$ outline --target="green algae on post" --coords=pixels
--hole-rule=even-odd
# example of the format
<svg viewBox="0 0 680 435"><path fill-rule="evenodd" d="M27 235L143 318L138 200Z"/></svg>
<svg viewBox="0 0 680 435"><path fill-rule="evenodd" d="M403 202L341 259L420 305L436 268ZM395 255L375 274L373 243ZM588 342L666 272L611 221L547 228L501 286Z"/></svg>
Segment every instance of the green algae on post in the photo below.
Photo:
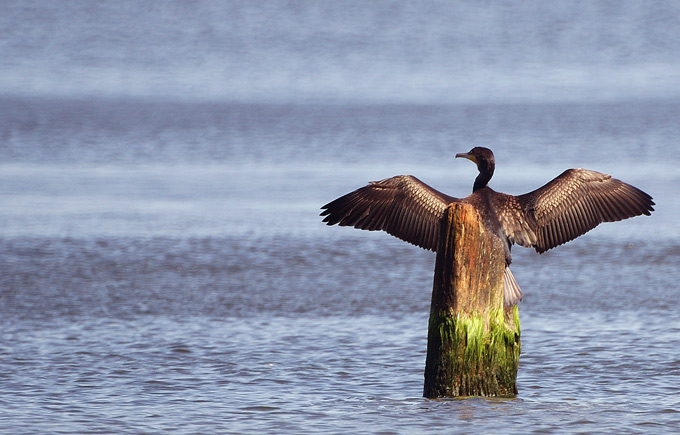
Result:
<svg viewBox="0 0 680 435"><path fill-rule="evenodd" d="M465 314L449 315L442 313L431 315L428 340L428 344L438 345L436 352L438 359L433 365L438 372L433 375L434 384L426 387L426 397L484 396L499 396L504 397L517 395L516 378L521 346L520 342L518 309L515 305L512 310L513 323L510 328L503 313L492 313L489 317L490 321L485 325L486 321L480 314L470 316Z"/></svg>

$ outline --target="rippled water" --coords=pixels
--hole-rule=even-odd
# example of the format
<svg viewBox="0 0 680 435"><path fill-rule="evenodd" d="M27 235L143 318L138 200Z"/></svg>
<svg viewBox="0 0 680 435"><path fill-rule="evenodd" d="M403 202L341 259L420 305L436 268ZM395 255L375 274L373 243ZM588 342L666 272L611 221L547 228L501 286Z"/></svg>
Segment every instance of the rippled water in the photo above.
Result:
<svg viewBox="0 0 680 435"><path fill-rule="evenodd" d="M560 254L521 265L516 272L528 295L521 307L523 351L518 380L520 394L513 400L430 401L422 398L432 255L396 243L325 237L262 238L156 239L15 239L3 242L3 280L2 385L5 428L77 432L94 430L115 431L311 431L394 432L466 430L494 430L500 418L508 432L609 431L624 428L640 431L666 431L680 422L677 399L680 358L676 349L680 324L674 316L678 309L677 290L672 283L680 258L678 244L665 247L657 258L641 264L629 258L632 246L585 242ZM590 264L580 251L606 250L612 258L604 266ZM569 271L579 271L580 279L569 278ZM654 271L652 280L645 271L651 263ZM638 287L654 288L652 296ZM632 275L622 278L621 269Z"/></svg>
<svg viewBox="0 0 680 435"><path fill-rule="evenodd" d="M197 2L187 9L182 2L100 4L7 2L0 18L3 81L0 92L0 430L6 433L216 433L441 433L671 432L680 430L680 301L677 280L680 267L680 184L679 26L676 3L658 2L643 8L636 2L553 3L531 8L499 0L486 6L411 3L383 4L270 2L265 4ZM493 188L515 194L532 190L571 166L608 172L651 193L658 206L653 216L604 225L580 239L540 256L519 247L513 251L513 271L526 296L520 306L522 346L516 399L425 400L422 391L434 255L384 235L322 225L319 206L374 179L408 172L454 197L470 193L475 167L452 157L476 145L493 148L498 162Z"/></svg>

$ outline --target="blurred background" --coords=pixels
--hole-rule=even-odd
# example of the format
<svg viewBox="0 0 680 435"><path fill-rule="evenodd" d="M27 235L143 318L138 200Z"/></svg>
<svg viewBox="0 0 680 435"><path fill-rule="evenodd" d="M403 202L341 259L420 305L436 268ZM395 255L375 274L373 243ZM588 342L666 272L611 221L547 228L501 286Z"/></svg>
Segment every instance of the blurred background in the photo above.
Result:
<svg viewBox="0 0 680 435"><path fill-rule="evenodd" d="M16 431L284 431L418 432L448 430L454 423L471 431L494 432L501 417L509 431L585 431L680 429L680 372L677 270L680 266L680 171L680 3L672 1L435 2L177 1L22 1L0 1L0 390L6 414L0 414L0 428ZM455 197L470 194L476 167L453 156L476 146L490 147L497 156L493 189L518 195L537 188L571 166L607 172L652 194L658 206L654 215L606 225L543 256L515 247L513 271L526 296L520 307L523 343L518 398L508 401L431 402L421 399L428 311L434 256L386 235L322 225L319 206L372 180L408 173Z"/></svg>

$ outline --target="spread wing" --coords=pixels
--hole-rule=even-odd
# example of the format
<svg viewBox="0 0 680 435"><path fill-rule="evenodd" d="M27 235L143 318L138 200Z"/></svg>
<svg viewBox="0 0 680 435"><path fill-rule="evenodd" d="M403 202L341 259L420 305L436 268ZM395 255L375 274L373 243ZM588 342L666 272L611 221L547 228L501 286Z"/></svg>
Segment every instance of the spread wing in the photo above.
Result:
<svg viewBox="0 0 680 435"><path fill-rule="evenodd" d="M536 221L532 223L536 239L533 245L536 251L541 253L571 240L587 232L603 222L612 222L640 215L650 215L655 204L650 195L609 175L584 169L569 169L545 185L534 191L516 197L526 218Z"/></svg>
<svg viewBox="0 0 680 435"><path fill-rule="evenodd" d="M352 226L364 230L382 230L405 241L426 249L436 251L440 221L448 204L459 199L443 194L410 175L401 175L379 181L374 181L323 206L321 216L325 216L323 221L330 225Z"/></svg>

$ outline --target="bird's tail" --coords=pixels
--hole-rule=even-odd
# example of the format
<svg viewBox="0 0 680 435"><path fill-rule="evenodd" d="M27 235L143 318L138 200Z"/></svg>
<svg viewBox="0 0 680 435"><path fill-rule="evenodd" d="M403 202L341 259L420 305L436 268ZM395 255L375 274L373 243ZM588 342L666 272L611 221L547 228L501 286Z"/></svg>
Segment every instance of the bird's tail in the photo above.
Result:
<svg viewBox="0 0 680 435"><path fill-rule="evenodd" d="M515 305L522 300L523 294L512 273L509 267L507 266L505 267L503 280L504 282L504 305L507 307L511 307Z"/></svg>

